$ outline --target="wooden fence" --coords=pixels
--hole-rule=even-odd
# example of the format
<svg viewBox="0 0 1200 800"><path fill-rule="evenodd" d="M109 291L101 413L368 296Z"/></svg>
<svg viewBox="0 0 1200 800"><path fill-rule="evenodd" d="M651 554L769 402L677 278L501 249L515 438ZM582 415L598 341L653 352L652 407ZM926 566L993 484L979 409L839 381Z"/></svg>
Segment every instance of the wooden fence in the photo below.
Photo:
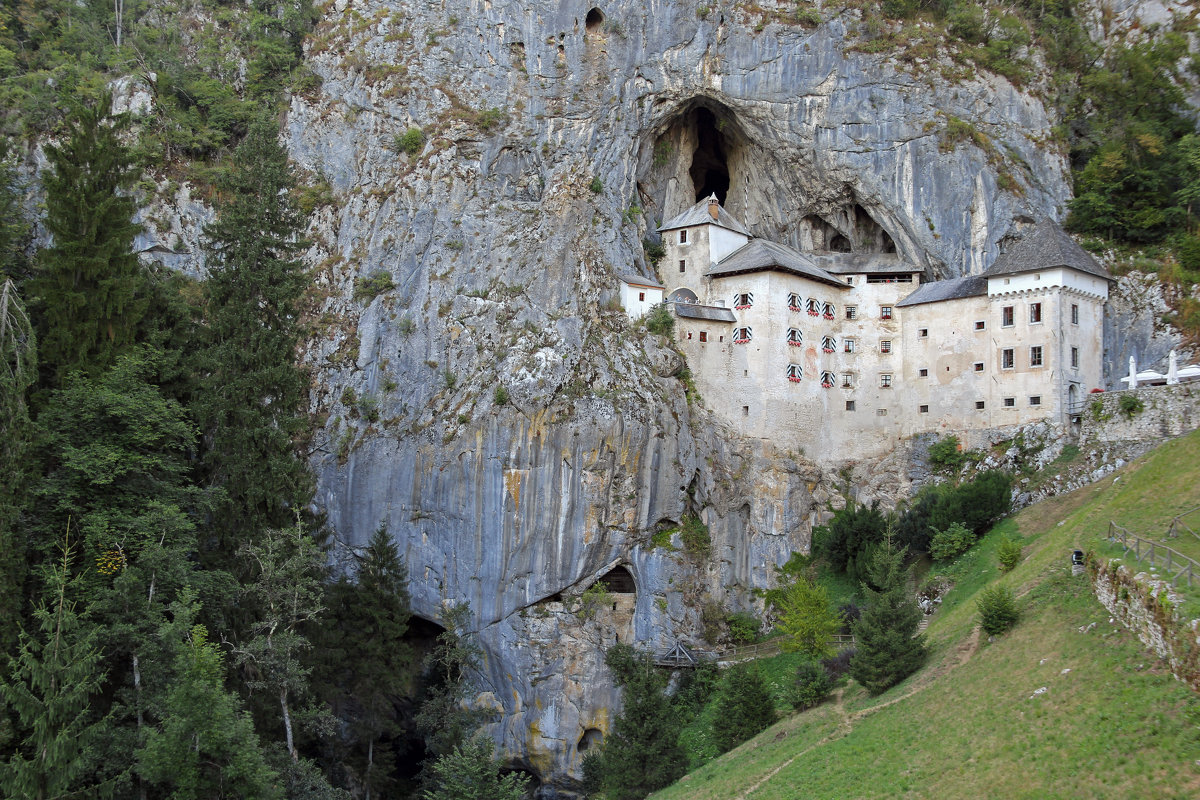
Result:
<svg viewBox="0 0 1200 800"><path fill-rule="evenodd" d="M1186 578L1189 590L1194 578L1200 578L1200 563L1161 543L1139 537L1114 522L1110 521L1109 540L1115 543L1120 543L1126 553L1132 552L1138 564L1147 559L1151 566L1164 568L1171 581L1172 586L1177 586L1180 578Z"/></svg>
<svg viewBox="0 0 1200 800"><path fill-rule="evenodd" d="M777 655L782 652L782 645L786 637L776 636L761 642L732 648L723 651L687 654L680 652L682 648L678 644L669 652L656 655L655 662L658 666L671 667L685 667L694 666L697 661L713 661L721 663L738 663ZM853 635L835 634L831 639L831 643L838 652L854 645Z"/></svg>
<svg viewBox="0 0 1200 800"><path fill-rule="evenodd" d="M1193 524L1200 524L1200 517L1184 523L1184 519L1200 511L1200 506L1192 509L1174 517L1164 538L1168 540L1178 538L1181 531L1189 533L1195 537L1200 538L1200 534L1190 526Z"/></svg>

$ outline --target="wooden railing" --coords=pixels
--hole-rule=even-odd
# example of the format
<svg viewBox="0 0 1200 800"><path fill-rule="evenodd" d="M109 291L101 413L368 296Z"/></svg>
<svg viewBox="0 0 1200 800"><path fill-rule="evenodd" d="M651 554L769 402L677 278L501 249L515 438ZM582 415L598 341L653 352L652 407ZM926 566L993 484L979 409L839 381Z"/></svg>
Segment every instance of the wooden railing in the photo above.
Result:
<svg viewBox="0 0 1200 800"><path fill-rule="evenodd" d="M1200 563L1161 543L1139 537L1116 523L1110 520L1109 541L1116 543L1120 543L1126 553L1132 551L1136 561L1140 563L1145 559L1149 560L1150 565L1164 568L1173 586L1177 586L1180 578L1186 578L1189 590L1194 578L1200 578Z"/></svg>
<svg viewBox="0 0 1200 800"><path fill-rule="evenodd" d="M1181 530L1190 533L1200 539L1200 534L1187 523L1183 522L1184 518L1196 513L1200 511L1200 506L1199 506L1174 517L1168 529L1165 539L1174 539L1178 537Z"/></svg>
<svg viewBox="0 0 1200 800"><path fill-rule="evenodd" d="M723 663L736 663L779 655L783 649L784 636L776 636L763 641L715 652L699 652L691 653L691 660L679 653L679 646L668 652L655 654L655 665L678 668L695 666L697 661L713 661ZM854 645L853 635L835 634L831 639L831 643L838 652Z"/></svg>

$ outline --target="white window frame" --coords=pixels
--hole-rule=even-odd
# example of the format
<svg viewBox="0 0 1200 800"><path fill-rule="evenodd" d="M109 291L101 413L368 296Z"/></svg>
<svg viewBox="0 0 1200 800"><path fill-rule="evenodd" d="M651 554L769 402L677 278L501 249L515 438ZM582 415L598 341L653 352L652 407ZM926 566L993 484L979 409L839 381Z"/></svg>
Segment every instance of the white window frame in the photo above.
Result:
<svg viewBox="0 0 1200 800"><path fill-rule="evenodd" d="M679 244L683 245L688 244L688 231L686 228L679 231Z"/></svg>
<svg viewBox="0 0 1200 800"><path fill-rule="evenodd" d="M1071 323L1077 325L1079 324L1079 305L1074 303L1071 306Z"/></svg>
<svg viewBox="0 0 1200 800"><path fill-rule="evenodd" d="M1044 353L1043 346L1038 345L1029 347L1029 363L1031 368L1044 366Z"/></svg>
<svg viewBox="0 0 1200 800"><path fill-rule="evenodd" d="M1029 322L1031 325L1036 324L1042 324L1043 320L1042 307L1042 302L1035 302L1029 304Z"/></svg>
<svg viewBox="0 0 1200 800"><path fill-rule="evenodd" d="M1004 306L1002 309L1002 328L1015 327L1015 306Z"/></svg>
<svg viewBox="0 0 1200 800"><path fill-rule="evenodd" d="M845 308L845 318L848 320L853 320L857 319L857 306L851 305L846 305Z"/></svg>
<svg viewBox="0 0 1200 800"><path fill-rule="evenodd" d="M1078 370L1080 362L1080 352L1078 347L1071 346L1071 367Z"/></svg>
<svg viewBox="0 0 1200 800"><path fill-rule="evenodd" d="M1010 370L1015 369L1015 348L1003 348L1001 351L1001 370Z"/></svg>
<svg viewBox="0 0 1200 800"><path fill-rule="evenodd" d="M844 345L844 352L847 353L852 354L856 352L856 339L852 337L847 337L843 339Z"/></svg>
<svg viewBox="0 0 1200 800"><path fill-rule="evenodd" d="M880 307L880 319L885 320L892 320L894 317L894 307L889 305Z"/></svg>
<svg viewBox="0 0 1200 800"><path fill-rule="evenodd" d="M879 343L879 352L882 354L892 354L892 340L888 339L881 339Z"/></svg>
<svg viewBox="0 0 1200 800"><path fill-rule="evenodd" d="M752 327L748 326L742 326L744 327L735 328L733 332L733 342L736 344L744 344L752 341L753 337Z"/></svg>
<svg viewBox="0 0 1200 800"><path fill-rule="evenodd" d="M893 384L893 373L880 373L880 388L892 388Z"/></svg>

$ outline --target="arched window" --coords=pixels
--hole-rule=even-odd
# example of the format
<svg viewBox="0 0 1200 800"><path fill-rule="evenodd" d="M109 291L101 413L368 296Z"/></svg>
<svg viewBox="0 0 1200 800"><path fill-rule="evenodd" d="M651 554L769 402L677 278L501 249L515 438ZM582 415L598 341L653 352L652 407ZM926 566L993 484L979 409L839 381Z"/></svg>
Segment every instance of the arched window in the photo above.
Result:
<svg viewBox="0 0 1200 800"><path fill-rule="evenodd" d="M808 316L819 316L821 312L821 302L813 298L809 298L806 305Z"/></svg>
<svg viewBox="0 0 1200 800"><path fill-rule="evenodd" d="M836 349L836 338L827 335L822 338L822 350L826 353L833 353Z"/></svg>
<svg viewBox="0 0 1200 800"><path fill-rule="evenodd" d="M798 293L789 293L787 299L787 304L790 311L799 312L803 310L803 300Z"/></svg>
<svg viewBox="0 0 1200 800"><path fill-rule="evenodd" d="M738 310L747 309L753 306L753 293L747 292L745 293L740 293L735 295L733 304L735 309Z"/></svg>
<svg viewBox="0 0 1200 800"><path fill-rule="evenodd" d="M697 296L694 292L687 288L681 287L673 291L667 298L667 302L678 303L685 303L696 304L698 300Z"/></svg>
<svg viewBox="0 0 1200 800"><path fill-rule="evenodd" d="M827 320L834 320L836 310L834 304L826 302L823 306L823 317Z"/></svg>
<svg viewBox="0 0 1200 800"><path fill-rule="evenodd" d="M821 384L822 388L832 388L835 383L835 375L831 372L823 371L821 374Z"/></svg>
<svg viewBox="0 0 1200 800"><path fill-rule="evenodd" d="M789 328L787 334L787 341L790 346L802 346L803 342L803 334L801 330L796 328Z"/></svg>
<svg viewBox="0 0 1200 800"><path fill-rule="evenodd" d="M739 328L736 328L733 333L733 343L742 344L750 342L753 336L752 328L748 327L743 327Z"/></svg>
<svg viewBox="0 0 1200 800"><path fill-rule="evenodd" d="M803 369L801 365L797 364L788 364L786 370L786 376L789 381L797 383L801 382L803 377Z"/></svg>
<svg viewBox="0 0 1200 800"><path fill-rule="evenodd" d="M624 566L618 565L603 576L599 580L604 583L609 592L619 594L636 594L636 585L632 576L628 569Z"/></svg>

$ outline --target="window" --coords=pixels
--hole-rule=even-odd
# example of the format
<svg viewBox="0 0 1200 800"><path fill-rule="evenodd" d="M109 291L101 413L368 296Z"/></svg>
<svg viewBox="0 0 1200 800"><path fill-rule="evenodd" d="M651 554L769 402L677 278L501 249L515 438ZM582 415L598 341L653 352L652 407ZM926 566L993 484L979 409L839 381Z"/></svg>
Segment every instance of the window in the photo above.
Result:
<svg viewBox="0 0 1200 800"><path fill-rule="evenodd" d="M1029 396L1029 402L1030 406L1039 406L1041 403L1041 395L1037 396Z"/></svg>
<svg viewBox="0 0 1200 800"><path fill-rule="evenodd" d="M1079 349L1076 347L1071 347L1071 367L1077 369L1079 368Z"/></svg>
<svg viewBox="0 0 1200 800"><path fill-rule="evenodd" d="M802 381L803 375L803 369L801 365L795 364L788 364L786 368L786 376L789 381L798 383Z"/></svg>
<svg viewBox="0 0 1200 800"><path fill-rule="evenodd" d="M891 340L880 340L880 344L879 349L882 354L891 354Z"/></svg>
<svg viewBox="0 0 1200 800"><path fill-rule="evenodd" d="M919 328L918 331L918 338L928 338L928 328Z"/></svg>
<svg viewBox="0 0 1200 800"><path fill-rule="evenodd" d="M833 353L836 349L836 339L831 336L824 336L822 339L822 350L826 353Z"/></svg>
<svg viewBox="0 0 1200 800"><path fill-rule="evenodd" d="M739 328L736 328L733 333L733 342L737 344L742 344L747 343L752 340L752 328L748 327L743 327Z"/></svg>
<svg viewBox="0 0 1200 800"><path fill-rule="evenodd" d="M1003 406L1007 408L1015 407L1015 397L1007 397L1003 399Z"/></svg>
<svg viewBox="0 0 1200 800"><path fill-rule="evenodd" d="M834 320L836 311L835 306L830 303L824 303L822 311L824 319L829 320Z"/></svg>
<svg viewBox="0 0 1200 800"><path fill-rule="evenodd" d="M845 338L844 341L844 352L849 353L855 353L856 340L852 338Z"/></svg>
<svg viewBox="0 0 1200 800"><path fill-rule="evenodd" d="M787 299L787 304L790 311L798 312L803 310L803 301L799 294L795 293L789 293Z"/></svg>
<svg viewBox="0 0 1200 800"><path fill-rule="evenodd" d="M1006 306L1002 308L1002 327L1012 327L1014 324L1014 306Z"/></svg>
<svg viewBox="0 0 1200 800"><path fill-rule="evenodd" d="M683 274L686 270L686 260L679 260L679 272Z"/></svg>
<svg viewBox="0 0 1200 800"><path fill-rule="evenodd" d="M1031 303L1029 309L1029 320L1031 324L1042 323L1042 311L1041 306L1043 305L1039 302L1037 303Z"/></svg>
<svg viewBox="0 0 1200 800"><path fill-rule="evenodd" d="M733 302L733 305L736 310L746 309L752 307L754 302L752 293L751 292L735 294Z"/></svg>
<svg viewBox="0 0 1200 800"><path fill-rule="evenodd" d="M639 302L644 302L645 300L645 293L643 292L639 292L638 298Z"/></svg>
<svg viewBox="0 0 1200 800"><path fill-rule="evenodd" d="M978 331L982 331L986 329L986 321L982 320L978 320L980 321L975 321L974 326L974 330Z"/></svg>
<svg viewBox="0 0 1200 800"><path fill-rule="evenodd" d="M699 334L699 341L703 343L703 342L707 342L707 332L702 330Z"/></svg>
<svg viewBox="0 0 1200 800"><path fill-rule="evenodd" d="M749 406L743 406L742 408L742 412L744 417L748 417L749 415Z"/></svg>
<svg viewBox="0 0 1200 800"><path fill-rule="evenodd" d="M914 280L912 274L904 273L906 274L876 274L867 276L867 284L873 284L898 283L910 283Z"/></svg>
<svg viewBox="0 0 1200 800"><path fill-rule="evenodd" d="M853 388L854 384L854 376L851 374L843 374L842 379L841 386L844 388Z"/></svg>
<svg viewBox="0 0 1200 800"><path fill-rule="evenodd" d="M852 400L847 400L845 404L845 411L856 411L856 401Z"/></svg>
<svg viewBox="0 0 1200 800"><path fill-rule="evenodd" d="M891 388L892 384L892 380L893 376L889 373L880 373L880 388Z"/></svg>
<svg viewBox="0 0 1200 800"><path fill-rule="evenodd" d="M806 305L806 309L809 316L819 316L821 312L821 303L817 300L813 298L809 298Z"/></svg>
<svg viewBox="0 0 1200 800"><path fill-rule="evenodd" d="M975 407L977 410L981 410L985 409L985 401L975 401Z"/></svg>
<svg viewBox="0 0 1200 800"><path fill-rule="evenodd" d="M679 244L686 244L688 240L688 231L685 229L680 231L679 236Z"/></svg>
<svg viewBox="0 0 1200 800"><path fill-rule="evenodd" d="M919 377L926 378L928 377L928 368L922 368L918 370Z"/></svg>
<svg viewBox="0 0 1200 800"><path fill-rule="evenodd" d="M974 362L973 366L974 372L982 372L984 369L984 362Z"/></svg>
<svg viewBox="0 0 1200 800"><path fill-rule="evenodd" d="M889 320L893 318L893 306L881 306L880 311L880 318L885 320Z"/></svg>
<svg viewBox="0 0 1200 800"><path fill-rule="evenodd" d="M1043 366L1043 350L1042 346L1031 346L1029 351L1030 367L1039 367Z"/></svg>
<svg viewBox="0 0 1200 800"><path fill-rule="evenodd" d="M690 340L692 339L693 335L691 331L690 331L688 332L687 333L687 339Z"/></svg>
<svg viewBox="0 0 1200 800"><path fill-rule="evenodd" d="M1070 320L1072 324L1079 324L1079 308L1078 304L1071 304Z"/></svg>
<svg viewBox="0 0 1200 800"><path fill-rule="evenodd" d="M796 328L789 328L787 334L787 341L790 346L802 346L803 342L803 335L801 330Z"/></svg>
<svg viewBox="0 0 1200 800"><path fill-rule="evenodd" d="M1007 348L1002 350L1002 369L1013 369L1015 364L1015 352L1013 348Z"/></svg>
<svg viewBox="0 0 1200 800"><path fill-rule="evenodd" d="M857 310L856 306L849 306L849 305L845 307L845 318L848 320L853 320L857 318Z"/></svg>
<svg viewBox="0 0 1200 800"><path fill-rule="evenodd" d="M876 414L877 412L877 416L887 416L887 409L885 408L878 408Z"/></svg>
<svg viewBox="0 0 1200 800"><path fill-rule="evenodd" d="M835 384L835 375L831 372L823 371L820 376L821 382L821 386L824 388L832 388Z"/></svg>
<svg viewBox="0 0 1200 800"><path fill-rule="evenodd" d="M919 405L919 413L929 413L929 407L927 404Z"/></svg>

